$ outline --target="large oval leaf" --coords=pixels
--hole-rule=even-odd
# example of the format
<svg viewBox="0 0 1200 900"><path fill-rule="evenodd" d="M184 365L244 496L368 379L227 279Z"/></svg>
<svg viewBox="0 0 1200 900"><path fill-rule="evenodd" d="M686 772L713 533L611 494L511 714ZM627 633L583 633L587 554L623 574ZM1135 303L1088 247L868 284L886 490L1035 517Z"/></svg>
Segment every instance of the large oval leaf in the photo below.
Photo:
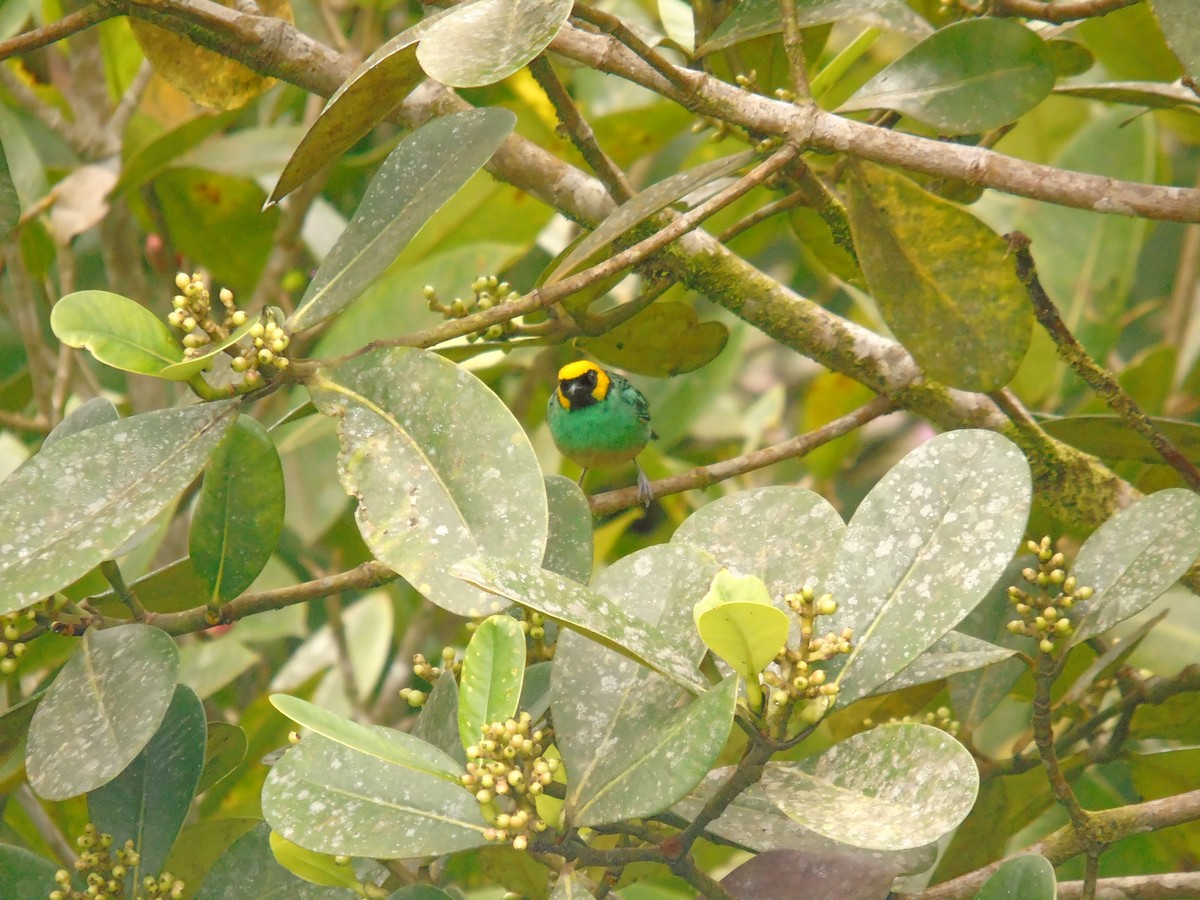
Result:
<svg viewBox="0 0 1200 900"><path fill-rule="evenodd" d="M1009 900L1014 897L1023 900L1057 900L1056 881L1053 865L1045 857L1035 854L1027 854L1010 859L1002 864L975 895L974 900Z"/></svg>
<svg viewBox="0 0 1200 900"><path fill-rule="evenodd" d="M244 415L239 417L230 435L213 456L207 469L193 518L189 538L190 553L197 572L210 586L210 602L229 601L248 588L261 571L274 551L282 529L284 514L284 484L281 463L270 435L256 420Z"/></svg>
<svg viewBox="0 0 1200 900"><path fill-rule="evenodd" d="M120 847L131 839L140 856L138 862L130 866L133 883L141 883L141 875L156 875L161 872L183 824L204 767L206 742L206 717L200 698L187 686L177 685L169 707L155 735L140 753L116 778L88 795L89 818L101 832L112 834L114 846Z"/></svg>
<svg viewBox="0 0 1200 900"><path fill-rule="evenodd" d="M585 584L590 580L593 567L593 544L592 517L586 496L574 480L553 474L545 479L549 513L549 534L541 567Z"/></svg>
<svg viewBox="0 0 1200 900"><path fill-rule="evenodd" d="M472 636L464 655L460 678L458 710L457 714L460 740L464 749L478 743L483 737L482 728L490 723L502 722L516 715L525 670L526 648L525 635L516 619L506 615L495 615L482 622Z"/></svg>
<svg viewBox="0 0 1200 900"><path fill-rule="evenodd" d="M372 180L354 216L318 270L287 325L293 330L302 330L321 323L351 303L385 269L423 224L489 159L515 125L515 115L506 109L488 108L455 113L433 121L411 134L391 152Z"/></svg>
<svg viewBox="0 0 1200 900"><path fill-rule="evenodd" d="M321 411L341 418L341 478L347 491L359 499L357 517L362 535L376 557L396 571L433 602L459 615L476 616L498 611L507 605L449 575L448 568L463 558L487 553L540 564L546 543L548 512L542 473L525 432L499 398L472 374L432 353L405 348L368 353L314 379L308 387Z"/></svg>
<svg viewBox="0 0 1200 900"><path fill-rule="evenodd" d="M855 735L818 755L798 762L769 764L762 778L763 791L791 818L807 828L851 846L888 851L909 849L933 842L956 827L970 811L979 788L979 775L970 753L949 735L931 726L904 723L881 726Z"/></svg>
<svg viewBox="0 0 1200 900"><path fill-rule="evenodd" d="M345 900L349 895L345 889L315 885L303 880L280 865L273 856L269 844L270 827L260 822L257 827L237 838L211 867L209 871L202 869L196 874L203 879L196 900L244 900L249 897L262 898L286 898L290 900ZM231 820L239 826L244 820Z"/></svg>
<svg viewBox="0 0 1200 900"><path fill-rule="evenodd" d="M183 361L183 347L165 323L144 306L124 296L102 290L88 290L69 294L55 303L51 313L51 328L59 339L70 346L88 349L97 360L120 370L145 374L156 375L168 366Z"/></svg>
<svg viewBox="0 0 1200 900"><path fill-rule="evenodd" d="M558 33L571 11L573 0L477 0L459 6L426 30L417 51L417 59L429 76L451 87L476 87L495 83L520 69L544 50Z"/></svg>
<svg viewBox="0 0 1200 900"><path fill-rule="evenodd" d="M1079 552L1072 570L1079 584L1093 588L1094 596L1071 610L1070 617L1075 626L1071 639L1072 645L1104 631L1142 610L1171 586L1193 563L1200 554L1200 497L1191 491L1177 488L1164 490L1143 498L1108 521L1089 538Z"/></svg>
<svg viewBox="0 0 1200 900"><path fill-rule="evenodd" d="M802 28L849 20L873 27L921 38L930 33L931 27L902 0L807 0L796 5L796 21ZM741 0L708 39L696 52L703 55L761 36L777 33L783 29L777 0Z"/></svg>
<svg viewBox="0 0 1200 900"><path fill-rule="evenodd" d="M26 747L26 766L31 786L46 800L61 800L96 789L118 775L147 745L163 720L174 694L178 655L174 641L161 630L137 623L85 633L77 651L67 662L33 715Z"/></svg>
<svg viewBox="0 0 1200 900"><path fill-rule="evenodd" d="M848 186L850 223L861 266L872 295L887 324L929 376L951 386L974 391L989 391L1002 387L1013 378L1029 346L1033 318L1028 296L1009 260L1007 242L965 209L924 191L908 179L880 167L864 164L854 167Z"/></svg>
<svg viewBox="0 0 1200 900"><path fill-rule="evenodd" d="M263 813L272 828L289 840L305 848L326 853L396 858L440 855L485 844L485 824L474 796L463 787L446 779L334 741L317 734L309 734L273 766L262 791ZM369 729L390 741L389 729L371 725Z"/></svg>
<svg viewBox="0 0 1200 900"><path fill-rule="evenodd" d="M1031 479L1026 459L1012 442L990 431L966 430L940 435L910 453L871 490L850 521L827 587L839 608L826 627L836 632L848 626L853 632L851 654L830 660L829 671L841 665L839 702L846 703L865 695L892 678L966 616L980 602L1007 567L1022 538L1030 505Z"/></svg>
<svg viewBox="0 0 1200 900"><path fill-rule="evenodd" d="M23 608L75 580L112 555L126 540L167 506L197 475L236 417L237 403L231 400L180 408L160 410L92 428L65 438L38 454L0 486L0 612Z"/></svg>
<svg viewBox="0 0 1200 900"><path fill-rule="evenodd" d="M654 304L601 336L576 339L577 346L602 362L635 373L657 377L666 377L696 370L712 361L725 347L729 332L725 325L716 321L700 322L695 310L690 304L674 301L662 301Z"/></svg>
<svg viewBox="0 0 1200 900"><path fill-rule="evenodd" d="M1190 0L1151 0L1150 6L1172 51L1190 77L1194 79L1200 79L1200 8Z"/></svg>
<svg viewBox="0 0 1200 900"><path fill-rule="evenodd" d="M1042 39L1014 19L982 18L963 21L941 28L867 82L839 110L846 111L882 108L897 111L951 134L966 134L995 128L1016 120L1042 101L1054 87L1055 73L1054 62Z"/></svg>

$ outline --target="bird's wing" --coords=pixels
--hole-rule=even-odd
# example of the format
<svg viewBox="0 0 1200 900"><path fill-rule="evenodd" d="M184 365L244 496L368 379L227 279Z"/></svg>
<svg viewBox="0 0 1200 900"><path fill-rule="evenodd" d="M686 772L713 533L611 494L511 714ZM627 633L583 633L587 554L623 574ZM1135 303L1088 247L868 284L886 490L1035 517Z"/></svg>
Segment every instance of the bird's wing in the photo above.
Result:
<svg viewBox="0 0 1200 900"><path fill-rule="evenodd" d="M622 396L625 400L633 405L640 421L649 422L651 418L649 404L644 395L625 378L615 374L611 376Z"/></svg>

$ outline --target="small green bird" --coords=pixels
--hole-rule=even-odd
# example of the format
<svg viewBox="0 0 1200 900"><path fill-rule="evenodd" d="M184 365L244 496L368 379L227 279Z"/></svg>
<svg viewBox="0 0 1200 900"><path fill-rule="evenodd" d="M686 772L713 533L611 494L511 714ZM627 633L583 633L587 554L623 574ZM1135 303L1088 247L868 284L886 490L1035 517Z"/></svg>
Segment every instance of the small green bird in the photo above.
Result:
<svg viewBox="0 0 1200 900"><path fill-rule="evenodd" d="M550 398L547 409L547 423L555 443L561 453L583 467L579 483L590 467L615 465L635 458L652 436L649 405L642 393L621 375L608 372L589 361L580 360L566 365L559 370L557 388ZM648 507L653 497L649 481L636 461L639 495L644 505Z"/></svg>

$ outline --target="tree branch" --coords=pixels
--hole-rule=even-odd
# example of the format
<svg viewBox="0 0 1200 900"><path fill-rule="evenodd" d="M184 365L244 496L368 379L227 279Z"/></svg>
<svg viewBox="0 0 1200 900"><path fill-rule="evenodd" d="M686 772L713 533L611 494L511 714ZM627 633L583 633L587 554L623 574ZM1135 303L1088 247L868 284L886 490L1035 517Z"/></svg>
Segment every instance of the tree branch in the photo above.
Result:
<svg viewBox="0 0 1200 900"><path fill-rule="evenodd" d="M1000 17L1021 17L1055 23L1061 23L1076 20L1102 16L1123 8L1134 5L1143 0L1054 0L1050 2L1043 0L990 0L991 14Z"/></svg>

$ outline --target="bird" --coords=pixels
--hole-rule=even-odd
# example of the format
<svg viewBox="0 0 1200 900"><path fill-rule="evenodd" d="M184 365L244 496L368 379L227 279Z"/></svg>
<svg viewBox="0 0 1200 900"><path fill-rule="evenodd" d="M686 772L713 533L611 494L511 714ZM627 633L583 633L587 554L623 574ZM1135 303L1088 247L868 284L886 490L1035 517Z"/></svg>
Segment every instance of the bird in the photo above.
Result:
<svg viewBox="0 0 1200 900"><path fill-rule="evenodd" d="M650 408L645 396L622 375L605 370L589 360L577 360L563 366L558 373L557 387L549 399L546 418L551 435L560 452L583 468L579 478L580 486L586 473L592 467L613 465L633 460L636 468L640 501L648 508L653 498L650 482L635 459L654 435L650 422Z"/></svg>

